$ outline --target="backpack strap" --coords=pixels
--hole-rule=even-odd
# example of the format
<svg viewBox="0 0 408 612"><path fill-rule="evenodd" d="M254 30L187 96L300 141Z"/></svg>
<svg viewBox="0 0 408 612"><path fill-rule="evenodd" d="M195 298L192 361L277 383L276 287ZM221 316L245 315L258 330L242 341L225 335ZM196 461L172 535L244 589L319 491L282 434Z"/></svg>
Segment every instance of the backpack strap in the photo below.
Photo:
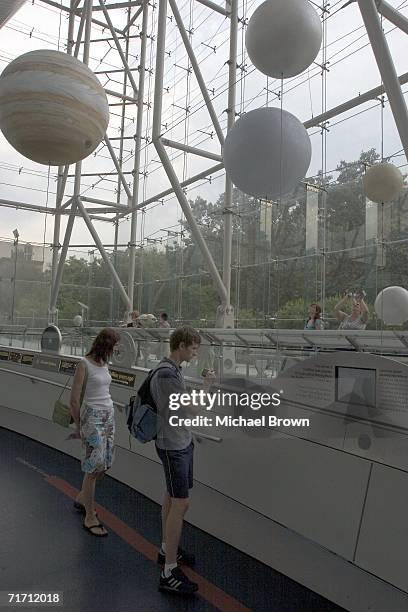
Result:
<svg viewBox="0 0 408 612"><path fill-rule="evenodd" d="M149 385L153 376L160 370L165 369L169 369L171 368L176 369L176 366L168 362L162 362L158 364L158 366L150 371L148 375Z"/></svg>
<svg viewBox="0 0 408 612"><path fill-rule="evenodd" d="M150 371L147 377L143 383L147 385L148 395L156 410L157 412L157 407L153 397L152 396L150 386L151 381L153 377L159 370L175 368L176 366L168 362L161 362L158 366Z"/></svg>

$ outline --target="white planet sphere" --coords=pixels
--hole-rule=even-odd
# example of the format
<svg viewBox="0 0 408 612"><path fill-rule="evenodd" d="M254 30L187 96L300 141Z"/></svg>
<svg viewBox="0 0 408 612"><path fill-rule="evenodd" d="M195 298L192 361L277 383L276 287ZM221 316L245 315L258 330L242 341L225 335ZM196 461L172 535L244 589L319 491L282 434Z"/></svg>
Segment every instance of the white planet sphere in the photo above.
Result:
<svg viewBox="0 0 408 612"><path fill-rule="evenodd" d="M0 128L11 145L24 156L40 164L61 165L75 163L85 158L94 151L104 137L109 121L109 111L107 97L98 79L88 67L77 59L59 51L49 50L37 50L22 55L7 65L0 78Z"/></svg>
<svg viewBox="0 0 408 612"><path fill-rule="evenodd" d="M408 292L405 288L398 286L391 286L382 290L377 296L374 306L376 314L386 325L400 325L408 320Z"/></svg>
<svg viewBox="0 0 408 612"><path fill-rule="evenodd" d="M76 315L73 319L73 323L75 327L81 327L83 324L83 319L81 315Z"/></svg>
<svg viewBox="0 0 408 612"><path fill-rule="evenodd" d="M399 169L391 163L380 163L372 166L367 170L363 177L363 187L365 195L372 201L378 203L383 203L390 202L398 197L403 187L403 177Z"/></svg>
<svg viewBox="0 0 408 612"><path fill-rule="evenodd" d="M247 194L260 198L273 199L290 193L306 175L311 159L311 144L309 136L303 124L292 114L279 108L258 108L243 115L228 132L223 151L225 169L232 181L239 189Z"/></svg>
<svg viewBox="0 0 408 612"><path fill-rule="evenodd" d="M246 46L248 54L255 67L263 73L273 78L292 77L301 73L312 64L318 53L322 42L322 28L320 19L316 11L307 0L266 0L255 11L249 21L246 34Z"/></svg>

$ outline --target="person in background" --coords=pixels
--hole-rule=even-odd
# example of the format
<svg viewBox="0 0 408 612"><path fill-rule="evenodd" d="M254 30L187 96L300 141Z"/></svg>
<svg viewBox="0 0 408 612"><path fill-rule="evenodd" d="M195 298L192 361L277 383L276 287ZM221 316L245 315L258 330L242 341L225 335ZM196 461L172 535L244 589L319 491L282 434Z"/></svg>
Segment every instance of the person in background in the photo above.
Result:
<svg viewBox="0 0 408 612"><path fill-rule="evenodd" d="M82 487L74 503L74 507L85 515L83 526L90 534L100 537L107 536L107 531L98 519L95 509L95 492L96 480L102 477L112 464L114 456L114 407L110 392L111 377L108 368L108 363L119 340L119 335L114 329L106 328L101 330L93 342L91 349L79 363L76 369L73 381L70 400L71 413L82 441L85 455L82 461L82 469L84 476ZM86 371L88 372L82 411L80 404L80 398Z"/></svg>
<svg viewBox="0 0 408 612"><path fill-rule="evenodd" d="M135 310L130 313L130 319L131 319L129 323L127 323L127 327L140 327L140 324L138 320L140 316L140 315L139 311Z"/></svg>
<svg viewBox="0 0 408 612"><path fill-rule="evenodd" d="M126 310L124 311L123 320L119 322L119 327L127 327L129 322L129 312Z"/></svg>
<svg viewBox="0 0 408 612"><path fill-rule="evenodd" d="M171 327L169 322L167 313L164 312L160 314L159 325L159 327L164 328L169 328Z"/></svg>
<svg viewBox="0 0 408 612"><path fill-rule="evenodd" d="M364 294L360 291L355 294L351 292L347 291L342 299L335 305L335 314L338 321L340 321L339 329L358 330L365 330L369 316L369 311L367 306L364 301ZM349 315L340 309L349 299L353 299L351 315Z"/></svg>
<svg viewBox="0 0 408 612"><path fill-rule="evenodd" d="M323 330L323 324L321 316L321 309L320 305L316 303L311 303L309 311L309 318L305 323L304 330Z"/></svg>

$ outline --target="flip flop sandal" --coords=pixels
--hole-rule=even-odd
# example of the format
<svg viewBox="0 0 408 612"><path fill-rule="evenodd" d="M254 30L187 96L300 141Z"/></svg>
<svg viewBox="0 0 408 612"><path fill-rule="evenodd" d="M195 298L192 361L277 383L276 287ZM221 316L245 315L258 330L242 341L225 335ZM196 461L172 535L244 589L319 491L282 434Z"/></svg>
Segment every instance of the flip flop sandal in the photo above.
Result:
<svg viewBox="0 0 408 612"><path fill-rule="evenodd" d="M86 509L84 505L76 501L73 503L73 507L79 512L84 515L86 515ZM97 516L97 514L95 511L95 515Z"/></svg>
<svg viewBox="0 0 408 612"><path fill-rule="evenodd" d="M102 528L104 528L104 525L100 523L95 524L88 527L84 522L83 527L83 528L89 532L92 535L96 537L106 537L108 536L108 532L104 533L97 533L93 531L93 529Z"/></svg>

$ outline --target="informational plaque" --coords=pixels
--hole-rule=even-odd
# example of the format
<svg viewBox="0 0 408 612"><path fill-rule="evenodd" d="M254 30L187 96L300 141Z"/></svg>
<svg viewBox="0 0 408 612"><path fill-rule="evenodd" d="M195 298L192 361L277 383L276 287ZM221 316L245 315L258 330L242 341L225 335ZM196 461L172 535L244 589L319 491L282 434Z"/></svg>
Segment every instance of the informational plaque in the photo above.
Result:
<svg viewBox="0 0 408 612"><path fill-rule="evenodd" d="M109 369L112 379L112 383L113 383L128 387L133 387L136 379L136 375L131 373L124 372L114 369Z"/></svg>
<svg viewBox="0 0 408 612"><path fill-rule="evenodd" d="M33 367L43 370L50 371L58 372L60 364L60 358L55 357L46 355L42 355L36 354L33 360Z"/></svg>
<svg viewBox="0 0 408 612"><path fill-rule="evenodd" d="M61 359L59 369L60 373L67 374L74 374L78 363L78 361L70 359Z"/></svg>

